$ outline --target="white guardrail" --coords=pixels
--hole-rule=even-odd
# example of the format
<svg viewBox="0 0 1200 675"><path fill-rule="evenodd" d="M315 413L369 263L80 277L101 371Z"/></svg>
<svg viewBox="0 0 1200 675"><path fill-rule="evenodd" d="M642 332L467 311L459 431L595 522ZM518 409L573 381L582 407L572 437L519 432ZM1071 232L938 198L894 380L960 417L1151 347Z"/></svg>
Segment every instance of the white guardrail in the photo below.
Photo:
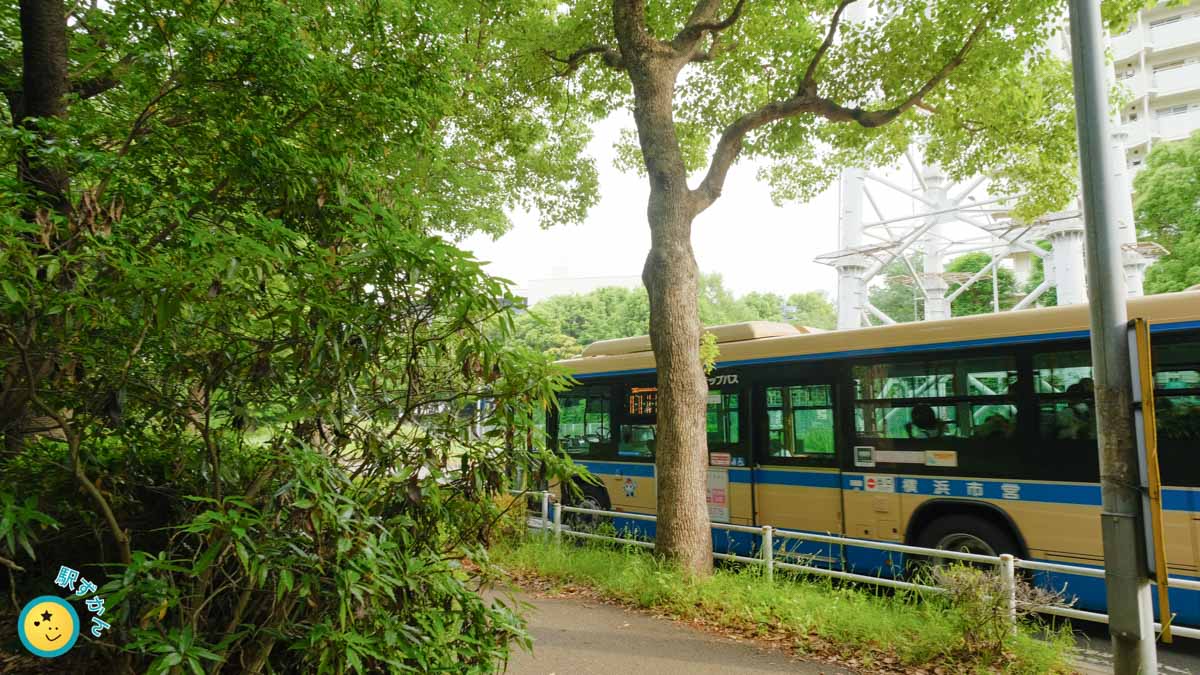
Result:
<svg viewBox="0 0 1200 675"><path fill-rule="evenodd" d="M835 535L775 529L771 526L749 526L712 522L711 526L716 529L753 534L759 537L761 554L757 557L715 552L713 558L763 566L767 577L772 579L775 568L875 585L933 593L945 593L945 588L776 560L774 552L776 538L858 547L975 563L995 565L998 569L1008 596L1007 606L1010 620L1015 623L1017 615L1016 585L1016 569L1078 575L1102 579L1105 575L1104 569L1019 559L1009 554L991 556L859 539ZM563 527L562 519L563 512L655 522L656 516L569 506L557 504L552 516L550 506L554 499L551 492L513 491L514 496L540 497L541 507L537 528L552 531L556 541L565 535L583 539L600 540L653 548L653 541L597 534ZM1033 609L1039 613L1108 624L1109 615L1061 606L1040 606ZM1200 581L1170 577L1168 587L1200 591ZM1171 635L1199 639L1200 629L1171 624ZM1161 631L1162 624L1154 622L1155 631Z"/></svg>

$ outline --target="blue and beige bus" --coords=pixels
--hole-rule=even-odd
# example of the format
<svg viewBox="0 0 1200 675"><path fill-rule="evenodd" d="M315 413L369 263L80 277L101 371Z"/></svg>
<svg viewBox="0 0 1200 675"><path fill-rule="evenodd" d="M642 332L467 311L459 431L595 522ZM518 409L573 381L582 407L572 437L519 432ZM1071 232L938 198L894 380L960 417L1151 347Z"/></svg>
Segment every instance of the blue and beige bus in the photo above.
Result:
<svg viewBox="0 0 1200 675"><path fill-rule="evenodd" d="M721 355L708 383L709 512L713 520L992 554L1009 552L1022 558L1097 567L1102 565L1099 479L1086 305L827 332L761 322L714 327ZM646 336L592 343L579 358L563 361L580 384L559 396L559 408L548 420L552 441L601 480L599 485L581 484L584 506L653 515L656 503L655 464L656 385L653 354ZM1200 578L1200 292L1152 296L1129 301L1129 316L1146 318L1151 324L1160 463L1164 489L1166 555L1171 576ZM858 572L888 574L903 569L904 561L881 550L812 544L795 551L816 563ZM1104 609L1104 591L1101 579L1056 575L1041 580L1075 597L1079 608ZM1172 607L1178 623L1200 625L1200 593L1172 589ZM733 550L753 547L752 541L714 529L714 547ZM645 523L629 520L618 525L636 527Z"/></svg>

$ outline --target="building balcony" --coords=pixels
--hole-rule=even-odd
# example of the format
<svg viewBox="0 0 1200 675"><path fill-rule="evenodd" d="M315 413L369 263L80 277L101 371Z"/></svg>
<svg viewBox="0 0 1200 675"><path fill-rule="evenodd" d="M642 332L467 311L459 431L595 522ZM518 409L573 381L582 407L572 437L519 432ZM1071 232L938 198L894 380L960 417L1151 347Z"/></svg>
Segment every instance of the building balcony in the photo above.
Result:
<svg viewBox="0 0 1200 675"><path fill-rule="evenodd" d="M1111 50L1114 61L1122 61L1130 58L1134 56L1145 47L1145 42L1144 31L1135 23L1127 33L1114 36L1111 41Z"/></svg>
<svg viewBox="0 0 1200 675"><path fill-rule="evenodd" d="M1143 74L1139 73L1132 76L1117 80L1117 84L1127 91L1131 97L1130 101L1136 101L1141 99L1147 95L1148 88L1146 83L1147 79Z"/></svg>
<svg viewBox="0 0 1200 675"><path fill-rule="evenodd" d="M1172 115L1159 117L1156 121L1157 131L1156 135L1164 140L1178 140L1186 138L1194 131L1200 128L1200 111L1192 111L1185 114Z"/></svg>
<svg viewBox="0 0 1200 675"><path fill-rule="evenodd" d="M1200 18L1188 18L1150 28L1150 39L1151 47L1156 51L1163 51L1179 47L1191 45L1200 41ZM1132 33L1137 33L1136 28Z"/></svg>
<svg viewBox="0 0 1200 675"><path fill-rule="evenodd" d="M1124 147L1127 149L1145 144L1149 139L1149 133L1146 125L1140 122L1128 122L1123 124L1118 128L1119 132L1124 133L1125 137L1123 141Z"/></svg>
<svg viewBox="0 0 1200 675"><path fill-rule="evenodd" d="M1200 63L1194 63L1183 66L1157 72L1153 75L1154 93L1159 96L1164 96L1191 91L1200 90ZM1129 78L1128 82L1140 78Z"/></svg>

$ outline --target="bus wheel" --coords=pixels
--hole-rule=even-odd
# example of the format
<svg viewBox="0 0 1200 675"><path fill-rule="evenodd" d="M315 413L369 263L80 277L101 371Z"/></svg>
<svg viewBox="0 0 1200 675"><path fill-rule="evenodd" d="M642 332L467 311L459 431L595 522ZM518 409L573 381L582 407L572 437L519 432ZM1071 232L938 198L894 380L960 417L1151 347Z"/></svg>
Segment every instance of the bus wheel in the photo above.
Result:
<svg viewBox="0 0 1200 675"><path fill-rule="evenodd" d="M984 519L968 515L953 515L943 517L933 521L922 530L915 543L919 547L946 550L990 556L997 556L1003 553L1016 554L1020 551L1014 536L1006 529ZM953 559L925 557L916 557L909 567L917 570L954 563ZM981 567L993 567L985 564Z"/></svg>
<svg viewBox="0 0 1200 675"><path fill-rule="evenodd" d="M568 512L564 514L564 519L571 529L586 531L594 530L599 523L603 521L604 517L593 514L584 514ZM575 502L569 505L581 508L595 510L609 510L609 506L604 502L608 501L592 490L585 487L582 495Z"/></svg>

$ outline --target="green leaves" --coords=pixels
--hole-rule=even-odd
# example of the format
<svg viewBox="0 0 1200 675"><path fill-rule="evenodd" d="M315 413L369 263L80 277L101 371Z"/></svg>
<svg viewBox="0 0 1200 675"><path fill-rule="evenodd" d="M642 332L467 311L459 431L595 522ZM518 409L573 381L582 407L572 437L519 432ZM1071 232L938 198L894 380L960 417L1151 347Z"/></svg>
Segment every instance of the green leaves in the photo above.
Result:
<svg viewBox="0 0 1200 675"><path fill-rule="evenodd" d="M0 280L0 286L3 290L4 294L10 302L17 304L22 303L22 295L15 284L10 279Z"/></svg>
<svg viewBox="0 0 1200 675"><path fill-rule="evenodd" d="M104 593L135 670L182 672L252 669L306 672L491 671L519 629L473 593L458 559L473 553L496 519L490 496L506 490L513 474L571 475L570 462L549 452L533 422L566 382L543 355L509 347L516 297L450 240L471 231L503 232L511 209L533 210L547 224L579 221L596 196L595 171L581 151L590 138L589 116L573 112L557 82L548 82L536 38L557 10L549 3L440 4L432 9L401 0L330 7L321 2L115 1L75 11L68 30L71 86L109 82L68 98L66 116L0 132L0 265L0 363L13 365L0 380L0 418L23 449L0 457L0 476L18 488L0 523L0 547L45 556L36 539L39 513L22 504L52 503L68 548L94 550L95 532L130 533L130 564L96 558L97 575L112 571ZM48 213L16 179L22 156L52 161L70 178L71 207ZM0 62L19 64L22 39L14 9L0 10ZM66 429L16 426L61 410ZM462 410L485 400L495 407L484 428ZM74 467L89 476L101 498L84 501L77 482ZM0 68L6 89L19 88L16 68Z"/></svg>
<svg viewBox="0 0 1200 675"><path fill-rule="evenodd" d="M1178 142L1157 144L1146 158L1145 165L1135 178L1134 185L1136 193L1134 206L1137 225L1141 235L1165 247L1170 252L1147 269L1146 290L1152 293L1179 291L1200 283L1200 134L1193 134L1190 138Z"/></svg>
<svg viewBox="0 0 1200 675"><path fill-rule="evenodd" d="M38 531L60 528L58 521L37 509L37 497L28 497L21 503L12 492L2 491L0 495L0 541L3 545L4 557L15 561L18 551L22 551L32 560L37 560L33 546L39 539Z"/></svg>

